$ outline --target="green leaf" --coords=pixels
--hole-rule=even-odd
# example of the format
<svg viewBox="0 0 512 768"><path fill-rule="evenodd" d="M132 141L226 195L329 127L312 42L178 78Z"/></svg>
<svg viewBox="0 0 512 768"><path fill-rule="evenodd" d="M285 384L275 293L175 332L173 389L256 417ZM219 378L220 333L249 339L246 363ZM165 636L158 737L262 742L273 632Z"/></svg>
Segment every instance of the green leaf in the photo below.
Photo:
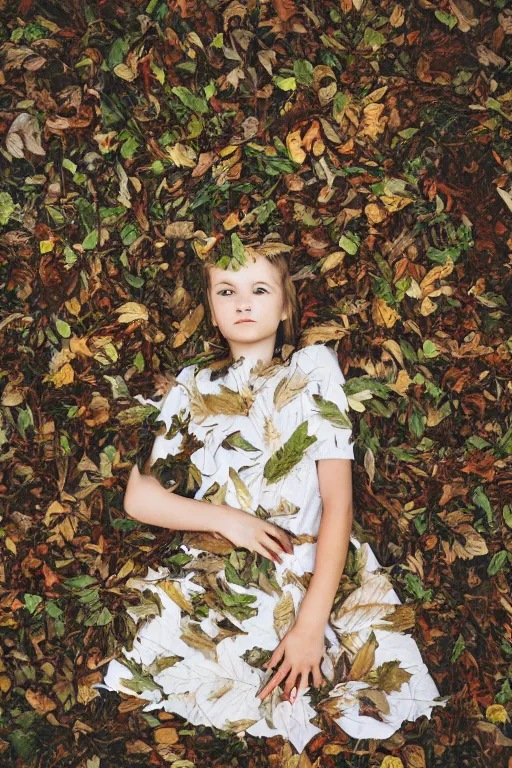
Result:
<svg viewBox="0 0 512 768"><path fill-rule="evenodd" d="M424 341L422 349L424 356L428 359L432 359L436 357L441 353L439 349L434 342L428 340Z"/></svg>
<svg viewBox="0 0 512 768"><path fill-rule="evenodd" d="M435 14L436 18L444 24L447 25L450 30L457 24L457 19L454 15L448 14L440 10L435 10Z"/></svg>
<svg viewBox="0 0 512 768"><path fill-rule="evenodd" d="M364 32L363 39L363 44L371 47L374 52L376 50L386 42L386 37L381 33L375 30L370 27L366 27Z"/></svg>
<svg viewBox="0 0 512 768"><path fill-rule="evenodd" d="M244 247L242 242L239 237L236 233L232 233L231 237L232 251L232 255L235 261L242 266L245 266L246 262Z"/></svg>
<svg viewBox="0 0 512 768"><path fill-rule="evenodd" d="M490 502L488 498L483 490L482 486L478 486L472 496L472 499L477 506L484 511L486 516L487 522L490 526L493 522L493 515L492 508Z"/></svg>
<svg viewBox="0 0 512 768"><path fill-rule="evenodd" d="M340 239L338 245L351 255L355 255L357 253L359 245L351 239L346 235L342 235Z"/></svg>
<svg viewBox="0 0 512 768"><path fill-rule="evenodd" d="M284 77L277 75L272 78L277 87L285 91L296 90L296 82L297 82L295 77Z"/></svg>
<svg viewBox="0 0 512 768"><path fill-rule="evenodd" d="M99 615L99 616L95 622L97 626L104 626L108 624L112 621L113 617L111 613L107 607L104 607Z"/></svg>
<svg viewBox="0 0 512 768"><path fill-rule="evenodd" d="M256 451L261 453L261 450L254 446L245 439L241 434L240 429L230 435L222 441L221 446L227 450L234 449L239 449L250 452Z"/></svg>
<svg viewBox="0 0 512 768"><path fill-rule="evenodd" d="M68 170L72 173L75 174L77 170L77 165L69 159L68 158L64 158L61 163L62 167Z"/></svg>
<svg viewBox="0 0 512 768"><path fill-rule="evenodd" d="M317 394L313 394L313 398L319 409L319 415L329 421L333 426L341 428L350 429L352 428L352 424L346 413L342 412L336 403L322 398L322 396Z"/></svg>
<svg viewBox="0 0 512 768"><path fill-rule="evenodd" d="M85 574L67 579L63 583L67 586L73 589L81 589L95 583L97 583L95 579L90 576L86 574Z"/></svg>
<svg viewBox="0 0 512 768"><path fill-rule="evenodd" d="M264 467L264 476L267 480L268 485L274 483L288 474L291 470L303 457L306 449L311 445L317 441L317 437L307 435L308 421L306 420L299 425L282 447L275 452L266 463Z"/></svg>
<svg viewBox="0 0 512 768"><path fill-rule="evenodd" d="M465 649L465 643L463 638L460 633L455 643L453 651L451 657L451 663L455 663Z"/></svg>
<svg viewBox="0 0 512 768"><path fill-rule="evenodd" d="M82 247L86 250L91 250L97 247L98 243L98 230L94 229L86 236L82 243Z"/></svg>
<svg viewBox="0 0 512 768"><path fill-rule="evenodd" d="M25 593L24 598L25 605L30 614L33 614L37 607L43 600L41 596L33 594Z"/></svg>
<svg viewBox="0 0 512 768"><path fill-rule="evenodd" d="M209 105L204 99L194 94L187 88L183 86L174 86L171 90L182 102L187 107L197 113L203 114L209 111Z"/></svg>
<svg viewBox="0 0 512 768"><path fill-rule="evenodd" d="M71 328L68 323L62 320L57 319L55 324L57 331L61 337L65 338L69 338L71 334Z"/></svg>
<svg viewBox="0 0 512 768"><path fill-rule="evenodd" d="M0 226L5 226L8 222L11 216L15 210L15 206L12 198L9 193L5 192L0 192Z"/></svg>
<svg viewBox="0 0 512 768"><path fill-rule="evenodd" d="M293 61L293 66L294 74L296 79L300 84L307 85L311 85L313 81L313 65L310 61L302 59Z"/></svg>
<svg viewBox="0 0 512 768"><path fill-rule="evenodd" d="M493 555L489 563L487 571L488 575L492 576L496 574L502 570L508 558L508 552L505 550L501 550Z"/></svg>

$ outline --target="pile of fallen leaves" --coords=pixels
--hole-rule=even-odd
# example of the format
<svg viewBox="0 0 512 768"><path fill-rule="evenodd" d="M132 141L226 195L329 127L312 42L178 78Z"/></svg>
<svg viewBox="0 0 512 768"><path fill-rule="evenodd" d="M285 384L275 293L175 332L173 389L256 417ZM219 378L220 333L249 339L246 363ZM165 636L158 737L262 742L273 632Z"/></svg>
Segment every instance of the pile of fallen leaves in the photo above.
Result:
<svg viewBox="0 0 512 768"><path fill-rule="evenodd" d="M511 328L512 100L512 14L504 0L397 3L353 0L301 4L287 0L214 3L190 0L2 2L0 41L0 321L1 365L0 480L0 765L92 768L157 765L196 766L412 768L505 765L512 741L512 601L509 588L512 518ZM197 263L206 244L260 240L275 233L288 245L305 343L334 342L345 374L356 445L354 504L357 523L390 573L403 602L414 607L418 621L415 639L442 695L452 695L447 707L404 727L386 742L352 740L338 728L314 738L300 757L281 739L236 738L158 711L144 712L137 696L101 695L93 686L136 628L125 610L138 602L127 582L159 564L172 566L180 536L125 518L123 496L129 470L153 437L154 415L133 397L161 395L167 376L189 363L209 361L214 351L199 290Z"/></svg>

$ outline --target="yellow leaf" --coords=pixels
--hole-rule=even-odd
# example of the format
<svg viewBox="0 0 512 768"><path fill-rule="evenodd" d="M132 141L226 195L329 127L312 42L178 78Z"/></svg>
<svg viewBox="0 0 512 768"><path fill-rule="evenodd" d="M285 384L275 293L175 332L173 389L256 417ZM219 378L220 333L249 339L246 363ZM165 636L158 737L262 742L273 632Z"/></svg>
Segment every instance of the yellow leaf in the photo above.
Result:
<svg viewBox="0 0 512 768"><path fill-rule="evenodd" d="M80 302L76 297L72 297L72 298L64 303L69 312L75 316L78 316L80 312L81 306Z"/></svg>
<svg viewBox="0 0 512 768"><path fill-rule="evenodd" d="M308 383L308 377L300 372L299 370L295 370L291 377L285 377L280 380L275 389L273 398L277 411L280 411L285 405L291 401L305 389Z"/></svg>
<svg viewBox="0 0 512 768"><path fill-rule="evenodd" d="M28 689L25 693L26 701L36 710L39 715L44 715L51 711L56 709L57 706L55 702L45 695Z"/></svg>
<svg viewBox="0 0 512 768"><path fill-rule="evenodd" d="M126 81L131 82L137 77L137 73L133 71L130 67L123 63L120 63L114 67L114 73L120 78Z"/></svg>
<svg viewBox="0 0 512 768"><path fill-rule="evenodd" d="M338 266L343 262L345 255L345 251L337 251L328 255L323 262L321 269L321 273L328 271Z"/></svg>
<svg viewBox="0 0 512 768"><path fill-rule="evenodd" d="M426 762L425 753L422 746L410 744L403 747L402 754L406 762L407 768L426 768Z"/></svg>
<svg viewBox="0 0 512 768"><path fill-rule="evenodd" d="M490 722L495 723L506 723L509 718L508 714L506 710L503 705L499 704L494 704L486 707L486 717Z"/></svg>
<svg viewBox="0 0 512 768"><path fill-rule="evenodd" d="M40 249L40 253L44 254L45 253L52 251L54 247L54 241L52 240L43 240L39 242Z"/></svg>
<svg viewBox="0 0 512 768"><path fill-rule="evenodd" d="M174 744L178 742L179 738L178 733L176 728L169 727L157 728L154 733L155 737L155 742L159 744Z"/></svg>
<svg viewBox="0 0 512 768"><path fill-rule="evenodd" d="M54 383L55 387L59 388L68 384L72 383L74 380L74 370L70 363L66 363L52 376L48 378Z"/></svg>
<svg viewBox="0 0 512 768"><path fill-rule="evenodd" d="M400 758L389 755L387 755L383 760L379 768L404 768L403 762Z"/></svg>
<svg viewBox="0 0 512 768"><path fill-rule="evenodd" d="M133 569L134 565L134 561L130 558L121 568L116 577L117 579L121 579L128 575Z"/></svg>
<svg viewBox="0 0 512 768"><path fill-rule="evenodd" d="M242 509L247 512L251 512L253 500L250 492L234 468L235 467L229 466L229 476L235 487L237 499Z"/></svg>
<svg viewBox="0 0 512 768"><path fill-rule="evenodd" d="M392 308L380 297L376 297L372 303L372 317L375 323L380 326L385 326L389 328L393 327L396 321L400 319L400 315Z"/></svg>
<svg viewBox="0 0 512 768"><path fill-rule="evenodd" d="M290 592L283 592L279 600L274 608L274 628L280 640L284 639L283 638L295 622L295 611L293 598Z"/></svg>
<svg viewBox="0 0 512 768"><path fill-rule="evenodd" d="M115 312L120 314L118 321L124 323L130 323L139 320L143 320L148 321L149 315L147 308L143 305L136 302L126 302L126 303L115 309Z"/></svg>
<svg viewBox="0 0 512 768"><path fill-rule="evenodd" d="M6 675L2 674L1 676L0 674L0 693L4 693L8 692L11 687L12 684L10 678Z"/></svg>
<svg viewBox="0 0 512 768"><path fill-rule="evenodd" d="M204 307L201 302L194 310L181 321L178 331L173 341L173 349L182 346L192 334L196 331L204 316Z"/></svg>
<svg viewBox="0 0 512 768"><path fill-rule="evenodd" d="M166 150L175 164L180 167L183 166L193 168L196 164L196 153L193 148L179 142L171 147L167 147Z"/></svg>
<svg viewBox="0 0 512 768"><path fill-rule="evenodd" d="M167 581L162 581L158 584L169 597L182 609L191 614L195 613L193 607L189 600L185 596L179 587L171 580L165 580Z"/></svg>
<svg viewBox="0 0 512 768"><path fill-rule="evenodd" d="M302 148L302 142L300 130L298 130L289 133L286 138L286 146L290 155L295 163L302 164L307 157L306 153Z"/></svg>

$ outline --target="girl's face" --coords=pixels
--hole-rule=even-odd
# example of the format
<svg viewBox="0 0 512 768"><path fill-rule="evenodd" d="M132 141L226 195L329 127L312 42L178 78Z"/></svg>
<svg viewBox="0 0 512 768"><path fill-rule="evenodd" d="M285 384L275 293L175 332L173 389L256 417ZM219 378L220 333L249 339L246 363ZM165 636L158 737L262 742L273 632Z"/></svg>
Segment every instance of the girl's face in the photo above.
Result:
<svg viewBox="0 0 512 768"><path fill-rule="evenodd" d="M230 349L235 359L244 354L261 355L261 359L271 359L274 348L278 323L287 317L284 307L284 298L280 275L276 267L264 256L258 256L254 259L248 256L246 265L235 271L214 267L209 270L209 289L208 293L213 321L229 344ZM239 322L242 320L250 320L253 322Z"/></svg>

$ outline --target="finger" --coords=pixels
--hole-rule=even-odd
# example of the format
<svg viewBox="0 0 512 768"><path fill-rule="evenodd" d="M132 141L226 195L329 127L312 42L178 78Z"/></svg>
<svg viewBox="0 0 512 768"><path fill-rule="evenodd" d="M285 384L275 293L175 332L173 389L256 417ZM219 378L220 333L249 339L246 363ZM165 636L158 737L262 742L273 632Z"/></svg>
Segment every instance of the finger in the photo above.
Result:
<svg viewBox="0 0 512 768"><path fill-rule="evenodd" d="M262 690L259 695L262 699L266 697L277 686L286 675L290 668L282 666Z"/></svg>
<svg viewBox="0 0 512 768"><path fill-rule="evenodd" d="M296 701L301 698L303 694L309 687L309 676L312 671L310 668L301 675L301 679L300 684L298 688L297 693L295 700Z"/></svg>
<svg viewBox="0 0 512 768"><path fill-rule="evenodd" d="M271 669L273 667L278 664L284 653L284 646L282 640L274 651L271 657L264 665L267 669Z"/></svg>
<svg viewBox="0 0 512 768"><path fill-rule="evenodd" d="M286 682L284 689L284 696L289 700L292 689L298 687L298 678L301 672L292 670Z"/></svg>
<svg viewBox="0 0 512 768"><path fill-rule="evenodd" d="M281 548L269 534L263 531L263 535L266 537L263 542L264 546L271 550L273 554L274 559L276 559L280 563L282 562L282 558L280 556L280 552L282 552Z"/></svg>
<svg viewBox="0 0 512 768"><path fill-rule="evenodd" d="M266 549L262 544L258 544L257 548L255 545L255 550L261 554L264 557L275 562L276 562L276 557L272 551Z"/></svg>
<svg viewBox="0 0 512 768"><path fill-rule="evenodd" d="M322 685L323 681L323 677L321 671L319 667L315 667L313 670L313 684L315 687L319 687Z"/></svg>
<svg viewBox="0 0 512 768"><path fill-rule="evenodd" d="M269 524L272 526L271 529L266 532L270 535L276 537L280 542L284 550L290 553L293 553L293 547L290 536L283 530L276 526Z"/></svg>

